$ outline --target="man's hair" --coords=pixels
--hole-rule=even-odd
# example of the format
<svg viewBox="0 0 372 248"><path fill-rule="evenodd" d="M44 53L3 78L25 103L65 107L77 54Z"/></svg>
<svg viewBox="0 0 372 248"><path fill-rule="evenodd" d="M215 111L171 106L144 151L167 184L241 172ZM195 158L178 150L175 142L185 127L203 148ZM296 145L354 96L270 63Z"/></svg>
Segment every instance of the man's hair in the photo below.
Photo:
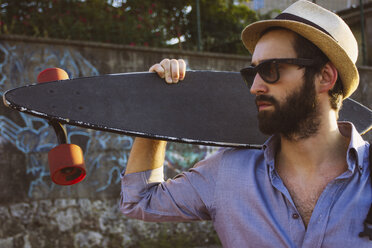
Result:
<svg viewBox="0 0 372 248"><path fill-rule="evenodd" d="M329 61L328 57L315 45L311 42L302 36L290 30L289 30L295 34L295 40L293 46L298 58L306 58L315 60L314 66L305 68L305 81L314 81L315 76L320 73L322 69ZM328 91L330 102L331 108L335 110L338 118L338 112L341 108L343 99L343 85L341 79L338 74L337 81L332 89ZM276 30L288 30L288 29L281 27L272 27L267 29L262 33L261 37L265 34L271 31Z"/></svg>
<svg viewBox="0 0 372 248"><path fill-rule="evenodd" d="M315 60L314 66L310 67L306 67L304 76L306 81L307 78L313 81L316 75L320 73L322 69L329 61L328 57L316 46L308 40L300 35L296 34L295 39L294 45L294 49L296 53L299 58L309 58ZM332 109L336 110L337 114L341 108L343 99L343 85L341 79L338 74L336 82L333 88L330 90L328 92L330 103Z"/></svg>

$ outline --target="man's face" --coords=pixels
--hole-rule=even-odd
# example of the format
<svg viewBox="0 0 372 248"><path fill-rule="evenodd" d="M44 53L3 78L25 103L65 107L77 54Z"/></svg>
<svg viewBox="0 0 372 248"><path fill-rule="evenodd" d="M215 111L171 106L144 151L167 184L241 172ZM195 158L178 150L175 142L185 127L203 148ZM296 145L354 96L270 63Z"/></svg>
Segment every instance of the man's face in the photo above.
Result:
<svg viewBox="0 0 372 248"><path fill-rule="evenodd" d="M251 88L251 93L256 95L256 101L258 112L259 127L262 132L269 135L279 133L287 139L300 139L309 137L317 132L320 123L319 118L315 87L312 79L305 80L304 75L305 69L294 65L282 64L279 67L280 78L275 84L269 84L262 79L257 73ZM264 60L276 58L297 58L293 45L295 38L295 34L289 31L283 30L275 30L267 33L258 42L252 57L252 65L258 65Z"/></svg>

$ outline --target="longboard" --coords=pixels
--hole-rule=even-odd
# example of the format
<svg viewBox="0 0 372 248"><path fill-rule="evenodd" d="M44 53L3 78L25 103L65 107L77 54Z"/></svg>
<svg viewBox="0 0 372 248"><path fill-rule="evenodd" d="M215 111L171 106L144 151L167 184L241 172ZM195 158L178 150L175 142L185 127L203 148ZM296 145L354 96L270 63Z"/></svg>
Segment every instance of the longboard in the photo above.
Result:
<svg viewBox="0 0 372 248"><path fill-rule="evenodd" d="M123 134L179 142L207 145L226 146L246 148L260 148L267 137L259 132L256 116L257 112L253 97L238 72L199 71L188 71L185 80L177 84L168 85L154 73L147 72L116 74L72 79L68 79L67 73L60 69L53 68L41 72L38 77L39 84L34 84L10 90L3 95L3 100L5 105L16 110L42 118L47 119L54 128L60 145L49 151L48 158L52 181L61 185L69 185L77 183L84 179L86 175L85 165L81 148L72 144L67 144L67 134L62 124L66 124ZM371 129L372 111L360 104L350 99L346 99L340 114L340 120L353 122L357 129L362 134L367 132Z"/></svg>
<svg viewBox="0 0 372 248"><path fill-rule="evenodd" d="M147 72L115 74L73 79L26 86L7 91L3 96L4 104L16 110L50 120L55 120L61 123L123 134L190 143L208 145L244 147L257 148L268 138L258 131L257 112L253 97L238 72L200 71L188 71L185 80L177 84L168 85L154 73ZM372 118L371 110L350 99L346 99L340 114L340 120L353 122L359 132L363 134L371 128Z"/></svg>

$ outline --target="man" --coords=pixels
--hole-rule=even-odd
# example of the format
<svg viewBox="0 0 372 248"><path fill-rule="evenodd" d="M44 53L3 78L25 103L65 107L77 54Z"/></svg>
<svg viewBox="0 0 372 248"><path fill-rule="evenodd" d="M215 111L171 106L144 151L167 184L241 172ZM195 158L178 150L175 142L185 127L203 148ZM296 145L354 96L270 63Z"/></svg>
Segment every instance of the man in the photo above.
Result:
<svg viewBox="0 0 372 248"><path fill-rule="evenodd" d="M358 50L355 39L347 25L336 15L310 2L301 0L293 4L274 20L262 21L247 26L242 34L243 43L252 54L252 66L242 70L242 75L251 86L250 90L256 97L260 131L273 135L264 145L262 150L236 149L226 149L197 164L190 171L182 173L172 180L163 181L163 166L166 142L137 138L134 143L122 183L122 194L121 209L124 214L147 221L169 221L212 220L215 228L224 247L371 247L369 239L357 236L363 229L363 223L372 199L368 165L368 143L361 138L351 123L336 123L342 100L350 96L358 85L359 77L355 65ZM176 82L185 76L185 66L182 60L164 60L149 69L156 72L168 82Z"/></svg>

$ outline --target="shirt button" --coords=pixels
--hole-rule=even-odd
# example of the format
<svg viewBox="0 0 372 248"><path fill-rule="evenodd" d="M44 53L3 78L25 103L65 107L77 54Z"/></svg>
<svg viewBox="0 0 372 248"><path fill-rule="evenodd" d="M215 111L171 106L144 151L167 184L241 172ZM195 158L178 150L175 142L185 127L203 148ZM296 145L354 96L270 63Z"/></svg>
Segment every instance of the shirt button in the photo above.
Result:
<svg viewBox="0 0 372 248"><path fill-rule="evenodd" d="M293 219L298 219L299 217L300 216L296 213L292 214L292 216Z"/></svg>

